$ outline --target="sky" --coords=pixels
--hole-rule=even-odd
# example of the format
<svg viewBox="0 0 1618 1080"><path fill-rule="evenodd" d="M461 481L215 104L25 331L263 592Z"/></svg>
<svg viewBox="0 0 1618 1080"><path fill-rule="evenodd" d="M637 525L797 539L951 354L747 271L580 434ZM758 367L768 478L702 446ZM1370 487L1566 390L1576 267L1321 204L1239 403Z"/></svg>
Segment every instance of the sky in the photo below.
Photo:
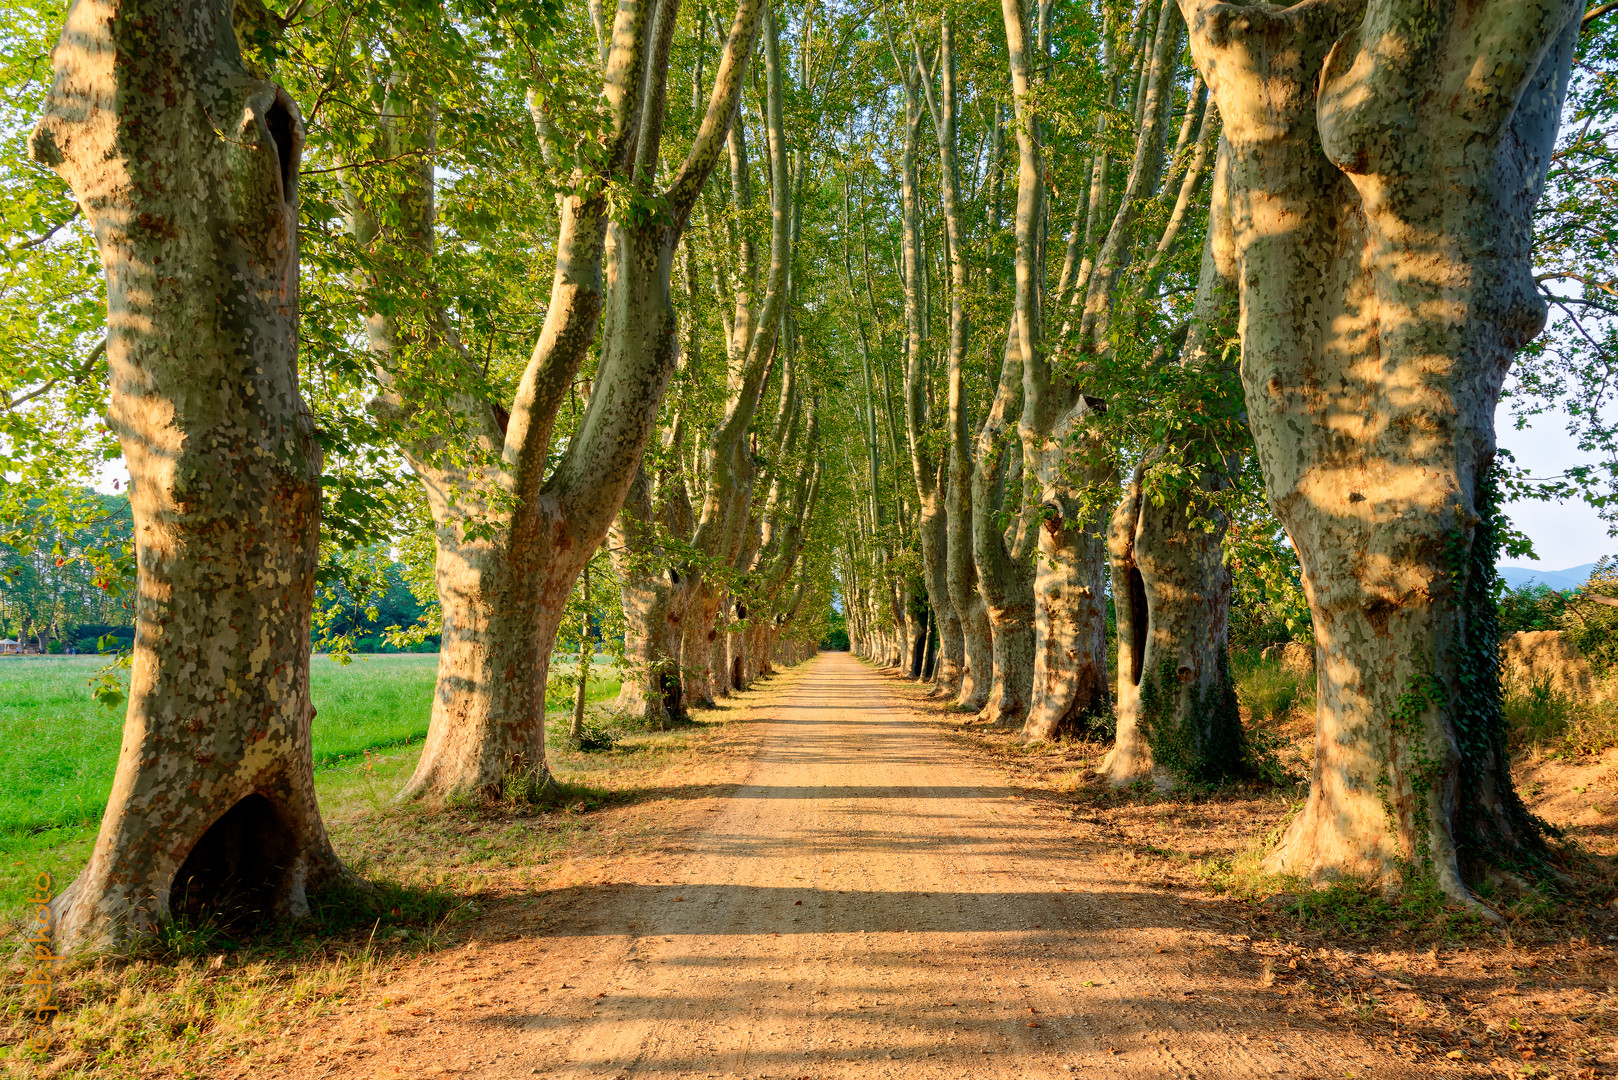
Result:
<svg viewBox="0 0 1618 1080"><path fill-rule="evenodd" d="M1618 551L1618 538L1608 537L1607 526L1584 501L1555 502L1508 502L1504 510L1515 527L1531 538L1538 560L1510 559L1508 564L1550 570L1561 570L1597 561L1601 556ZM1540 416L1530 429L1515 431L1509 410L1502 406L1495 415L1498 443L1512 452L1518 465L1537 477L1555 475L1583 458L1574 439L1565 429L1566 418L1559 413Z"/></svg>

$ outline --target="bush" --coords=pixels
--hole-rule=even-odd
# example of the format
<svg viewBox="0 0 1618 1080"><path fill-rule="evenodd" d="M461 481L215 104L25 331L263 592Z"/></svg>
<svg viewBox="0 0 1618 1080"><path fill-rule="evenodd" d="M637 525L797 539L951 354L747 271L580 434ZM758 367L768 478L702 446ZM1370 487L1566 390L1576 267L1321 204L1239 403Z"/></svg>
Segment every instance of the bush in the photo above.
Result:
<svg viewBox="0 0 1618 1080"><path fill-rule="evenodd" d="M1284 722L1295 706L1312 707L1316 685L1313 676L1285 670L1278 654L1265 659L1258 651L1232 651L1232 669L1238 700L1250 713L1249 726L1256 727L1267 721Z"/></svg>
<svg viewBox="0 0 1618 1080"><path fill-rule="evenodd" d="M1503 687L1502 710L1507 729L1508 746L1514 755L1531 752L1552 754L1571 758L1583 754L1594 754L1618 744L1618 706L1611 701L1580 701L1555 691L1547 679L1525 686L1509 682Z"/></svg>
<svg viewBox="0 0 1618 1080"><path fill-rule="evenodd" d="M1544 584L1529 584L1517 589L1506 589L1498 601L1498 623L1502 639L1512 633L1544 631L1558 628L1570 594L1557 591Z"/></svg>
<svg viewBox="0 0 1618 1080"><path fill-rule="evenodd" d="M1618 661L1618 608L1586 599L1578 594L1569 594L1557 621L1569 641L1584 657L1594 675L1601 678L1612 672ZM1580 594L1618 598L1618 559L1608 556L1599 561Z"/></svg>

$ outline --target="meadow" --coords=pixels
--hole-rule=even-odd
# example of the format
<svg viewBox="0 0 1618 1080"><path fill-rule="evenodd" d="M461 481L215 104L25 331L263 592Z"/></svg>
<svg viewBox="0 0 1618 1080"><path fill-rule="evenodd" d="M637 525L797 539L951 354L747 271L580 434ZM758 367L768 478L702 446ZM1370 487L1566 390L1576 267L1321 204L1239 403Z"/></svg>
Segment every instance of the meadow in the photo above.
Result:
<svg viewBox="0 0 1618 1080"><path fill-rule="evenodd" d="M90 695L90 684L106 664L106 657L0 658L0 771L0 911L19 905L31 875L44 869L65 882L86 861L110 791L120 746L125 708L98 704ZM316 711L312 734L317 790L323 801L339 798L360 779L351 766L371 752L398 748L387 756L404 777L414 765L416 750L427 731L437 666L436 654L362 655L346 666L320 655L311 662L311 691ZM591 672L588 699L596 703L615 697L620 684L615 669L600 660ZM566 682L572 665L562 664L554 681ZM375 777L363 777L368 791ZM552 715L553 726L566 718Z"/></svg>

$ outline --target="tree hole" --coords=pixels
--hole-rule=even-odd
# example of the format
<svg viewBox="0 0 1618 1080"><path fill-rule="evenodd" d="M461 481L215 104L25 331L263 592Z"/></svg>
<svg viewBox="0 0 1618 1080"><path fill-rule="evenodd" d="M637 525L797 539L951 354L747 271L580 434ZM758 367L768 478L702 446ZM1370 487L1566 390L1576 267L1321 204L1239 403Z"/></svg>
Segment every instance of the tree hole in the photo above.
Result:
<svg viewBox="0 0 1618 1080"><path fill-rule="evenodd" d="M1138 568L1132 564L1129 573L1132 671L1135 685L1139 685L1143 676L1144 654L1147 642L1149 623L1148 601L1143 578Z"/></svg>
<svg viewBox="0 0 1618 1080"><path fill-rule="evenodd" d="M295 178L294 173L295 138L296 126L290 111L278 97L265 117L265 123L277 149L281 176L283 201L290 202Z"/></svg>
<svg viewBox="0 0 1618 1080"><path fill-rule="evenodd" d="M196 920L209 916L231 925L257 923L275 914L287 872L296 856L293 832L268 799L255 793L242 798L200 837L174 877L170 892L171 913Z"/></svg>

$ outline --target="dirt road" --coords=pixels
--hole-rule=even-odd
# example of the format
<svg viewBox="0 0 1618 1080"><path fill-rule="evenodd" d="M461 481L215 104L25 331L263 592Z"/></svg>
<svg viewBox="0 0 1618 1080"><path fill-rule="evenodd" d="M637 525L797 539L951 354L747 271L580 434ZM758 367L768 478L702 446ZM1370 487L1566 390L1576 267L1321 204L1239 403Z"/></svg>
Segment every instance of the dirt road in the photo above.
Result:
<svg viewBox="0 0 1618 1080"><path fill-rule="evenodd" d="M1470 1075L1460 1062L1407 1064L1339 1029L1289 1014L1235 924L1223 925L1215 908L1131 883L1105 869L1109 852L1082 844L931 727L918 723L885 680L845 654L824 654L760 712L761 742L745 786L690 812L708 815L682 853L629 866L614 883L574 892L546 933L437 953L383 989L364 1056L308 1067L308 1076L673 1077L1289 1077Z"/></svg>

